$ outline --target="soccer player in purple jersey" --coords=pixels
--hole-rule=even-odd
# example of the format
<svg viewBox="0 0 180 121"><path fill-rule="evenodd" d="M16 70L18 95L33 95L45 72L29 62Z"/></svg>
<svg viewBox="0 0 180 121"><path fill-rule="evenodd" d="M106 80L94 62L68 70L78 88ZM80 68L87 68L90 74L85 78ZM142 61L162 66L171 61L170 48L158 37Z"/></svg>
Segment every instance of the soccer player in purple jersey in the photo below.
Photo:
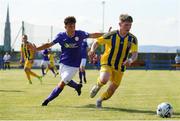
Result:
<svg viewBox="0 0 180 121"><path fill-rule="evenodd" d="M49 62L48 53L48 49L45 49L42 51L43 59L41 63L41 68L43 77L45 74L44 69L45 71L45 68L49 66Z"/></svg>
<svg viewBox="0 0 180 121"><path fill-rule="evenodd" d="M81 93L82 84L78 84L74 81L72 79L76 73L79 69L80 64L81 60L81 48L83 40L87 38L95 38L99 37L103 35L103 33L88 33L84 31L80 30L75 30L75 28L76 20L74 16L69 16L65 18L64 22L66 31L64 32L60 32L52 42L48 43L36 48L34 45L34 49L37 51L38 51L51 47L56 44L59 43L61 46L62 53L60 56L60 72L61 80L51 93L44 101L42 104L42 106L47 106L49 102L56 98L62 91L64 89L65 85L67 85L73 88L77 91L78 95L82 94Z"/></svg>
<svg viewBox="0 0 180 121"><path fill-rule="evenodd" d="M79 77L81 85L82 83L82 76L83 78L84 83L88 82L86 80L86 76L85 69L87 58L86 60L87 56L87 52L88 46L86 38L84 41L83 39L81 51L82 57L80 66L79 71Z"/></svg>
<svg viewBox="0 0 180 121"><path fill-rule="evenodd" d="M54 75L55 77L56 75L56 74L54 70L50 65L49 57L48 56L49 52L48 49L44 49L42 53L43 55L43 59L41 63L42 75L43 76L47 73L44 72L45 68L49 68L52 72Z"/></svg>

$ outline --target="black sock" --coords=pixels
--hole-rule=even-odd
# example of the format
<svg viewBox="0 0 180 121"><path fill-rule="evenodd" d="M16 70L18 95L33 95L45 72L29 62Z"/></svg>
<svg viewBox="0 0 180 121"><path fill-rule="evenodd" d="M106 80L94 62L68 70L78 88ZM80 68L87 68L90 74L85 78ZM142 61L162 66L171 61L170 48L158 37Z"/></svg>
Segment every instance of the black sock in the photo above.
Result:
<svg viewBox="0 0 180 121"><path fill-rule="evenodd" d="M84 77L84 81L86 84L86 75L85 71L83 72L82 73Z"/></svg>
<svg viewBox="0 0 180 121"><path fill-rule="evenodd" d="M42 71L42 75L45 75L43 66L41 69Z"/></svg>
<svg viewBox="0 0 180 121"><path fill-rule="evenodd" d="M82 83L82 73L83 72L79 71L79 75L80 83Z"/></svg>

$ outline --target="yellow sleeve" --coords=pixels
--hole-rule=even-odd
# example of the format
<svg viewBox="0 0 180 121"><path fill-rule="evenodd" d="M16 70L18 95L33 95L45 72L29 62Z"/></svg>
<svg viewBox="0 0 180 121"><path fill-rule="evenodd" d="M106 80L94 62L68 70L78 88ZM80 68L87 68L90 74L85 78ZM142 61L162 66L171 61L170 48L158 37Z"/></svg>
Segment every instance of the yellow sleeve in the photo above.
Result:
<svg viewBox="0 0 180 121"><path fill-rule="evenodd" d="M106 39L102 36L97 39L98 44L103 45L109 42L107 41L110 39Z"/></svg>
<svg viewBox="0 0 180 121"><path fill-rule="evenodd" d="M131 53L134 52L138 52L138 42L136 38L133 38L131 49Z"/></svg>
<svg viewBox="0 0 180 121"><path fill-rule="evenodd" d="M109 32L105 34L97 39L98 44L102 45L105 44L106 44L110 42L113 35L117 33L117 30L116 30Z"/></svg>
<svg viewBox="0 0 180 121"><path fill-rule="evenodd" d="M23 52L23 44L21 44L21 46L20 51Z"/></svg>

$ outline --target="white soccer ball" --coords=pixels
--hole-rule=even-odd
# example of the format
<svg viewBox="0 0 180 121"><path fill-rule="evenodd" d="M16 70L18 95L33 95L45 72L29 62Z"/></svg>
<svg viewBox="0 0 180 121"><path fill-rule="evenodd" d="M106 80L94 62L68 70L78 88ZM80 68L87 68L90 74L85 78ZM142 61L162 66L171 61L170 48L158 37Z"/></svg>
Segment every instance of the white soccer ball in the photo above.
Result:
<svg viewBox="0 0 180 121"><path fill-rule="evenodd" d="M172 105L166 102L162 102L164 103L159 104L157 108L157 115L164 118L170 118L172 116L173 112L173 107L171 106Z"/></svg>

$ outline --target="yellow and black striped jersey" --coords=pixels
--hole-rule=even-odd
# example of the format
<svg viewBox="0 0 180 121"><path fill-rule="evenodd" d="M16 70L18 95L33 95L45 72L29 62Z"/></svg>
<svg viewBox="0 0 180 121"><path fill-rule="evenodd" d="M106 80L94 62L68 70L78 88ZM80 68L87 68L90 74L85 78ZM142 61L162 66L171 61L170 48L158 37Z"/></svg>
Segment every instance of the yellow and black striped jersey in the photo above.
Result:
<svg viewBox="0 0 180 121"><path fill-rule="evenodd" d="M138 50L138 46L137 39L133 34L129 33L124 37L121 37L118 30L116 30L108 33L97 39L98 44L105 45L105 50L102 56L101 57L101 65L108 65L117 70L119 70L124 71L125 67L122 64L127 58L130 52L137 52Z"/></svg>
<svg viewBox="0 0 180 121"><path fill-rule="evenodd" d="M21 44L21 52L23 53L24 59L26 59L30 60L34 59L34 52L30 47L31 43L27 42L26 44L22 43L24 44Z"/></svg>

